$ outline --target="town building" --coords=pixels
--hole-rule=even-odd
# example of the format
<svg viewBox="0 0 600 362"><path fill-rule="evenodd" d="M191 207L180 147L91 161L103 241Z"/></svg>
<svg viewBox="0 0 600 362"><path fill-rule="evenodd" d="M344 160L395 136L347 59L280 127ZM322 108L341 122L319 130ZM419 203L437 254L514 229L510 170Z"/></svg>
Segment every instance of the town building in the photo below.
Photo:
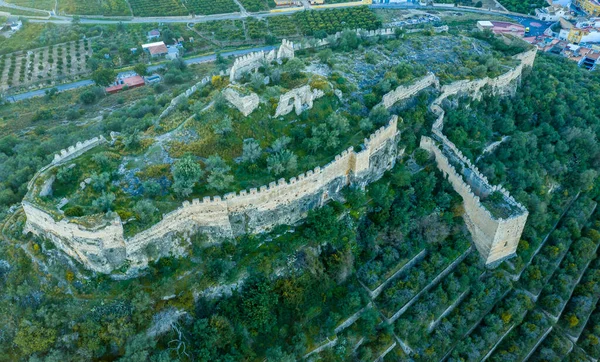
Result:
<svg viewBox="0 0 600 362"><path fill-rule="evenodd" d="M584 12L589 16L600 16L600 2L597 0L573 0L572 4Z"/></svg>
<svg viewBox="0 0 600 362"><path fill-rule="evenodd" d="M567 41L575 44L584 43L589 43L600 42L600 28L591 27L581 28L574 27L569 30L567 37Z"/></svg>
<svg viewBox="0 0 600 362"><path fill-rule="evenodd" d="M525 27L519 24L507 22L497 21L477 21L477 28L482 31L487 30L491 31L496 34L512 35L519 37L524 37L525 31Z"/></svg>
<svg viewBox="0 0 600 362"><path fill-rule="evenodd" d="M296 6L300 4L301 3L297 0L274 0L276 6Z"/></svg>
<svg viewBox="0 0 600 362"><path fill-rule="evenodd" d="M559 21L559 19L571 19L571 15L569 9L565 7L558 5L553 5L548 7L535 10L536 15L539 19L543 21L554 22Z"/></svg>
<svg viewBox="0 0 600 362"><path fill-rule="evenodd" d="M582 58L578 63L579 66L588 70L594 70L598 61L600 57L600 53L599 53L595 51L590 51L583 57Z"/></svg>

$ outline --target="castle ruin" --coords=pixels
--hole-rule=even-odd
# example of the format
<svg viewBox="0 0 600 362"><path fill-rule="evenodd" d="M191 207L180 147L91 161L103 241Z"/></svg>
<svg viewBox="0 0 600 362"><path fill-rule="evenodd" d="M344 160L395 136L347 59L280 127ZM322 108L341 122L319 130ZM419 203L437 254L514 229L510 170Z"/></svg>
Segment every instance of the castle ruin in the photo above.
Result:
<svg viewBox="0 0 600 362"><path fill-rule="evenodd" d="M189 236L195 233L207 234L211 240L266 231L277 225L295 223L305 217L308 211L319 207L331 199L341 199L341 189L350 184L362 187L380 178L386 170L393 168L399 153L397 146L397 117L394 116L386 127L382 127L365 140L360 152L350 148L338 155L329 164L309 171L287 181L282 179L264 186L225 195L185 201L179 208L163 216L162 220L148 229L130 237L125 237L122 223L118 216L104 215L100 218L68 218L54 210L49 210L36 201L43 184L43 176L56 167L106 141L101 136L60 152L50 164L39 171L28 185L28 193L22 203L27 219L25 231L49 238L55 245L91 270L108 273L125 265L142 268L151 260L167 255L183 255L190 242ZM526 209L515 201L502 187L490 185L487 180L456 148L442 133L444 113L439 104L453 94L465 93L478 98L483 88L489 86L495 94L505 94L513 89L525 66L531 66L535 58L536 48L514 57L522 61L517 67L498 77L451 83L440 88L441 94L431 105L431 110L439 116L432 129L433 137L422 137L421 146L434 154L439 168L462 197L465 207L465 221L480 252L489 265L514 254L528 215ZM387 107L432 85L439 89L439 82L432 73L412 85L398 87L383 98L383 104ZM496 191L502 195L502 201L511 206L512 214L507 217L496 217L480 201ZM236 63L241 68L255 66L255 56ZM295 97L293 103L288 102L289 113L295 107Z"/></svg>

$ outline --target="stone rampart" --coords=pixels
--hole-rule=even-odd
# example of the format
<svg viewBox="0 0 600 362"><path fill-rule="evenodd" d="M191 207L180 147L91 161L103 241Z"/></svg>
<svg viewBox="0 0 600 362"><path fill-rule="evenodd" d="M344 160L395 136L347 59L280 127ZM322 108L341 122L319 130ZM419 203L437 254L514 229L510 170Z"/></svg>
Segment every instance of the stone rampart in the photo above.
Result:
<svg viewBox="0 0 600 362"><path fill-rule="evenodd" d="M75 158L79 156L85 152L101 144L106 142L106 140L103 136L99 136L82 142L78 142L74 145L60 151L60 153L55 154L51 164L54 165L65 162L71 159Z"/></svg>
<svg viewBox="0 0 600 362"><path fill-rule="evenodd" d="M464 219L479 252L485 260L487 265L494 264L515 254L523 230L529 213L524 206L519 203L500 185L491 185L486 177L478 169L442 132L443 128L444 112L440 106L443 100L453 95L466 94L477 99L481 97L483 88L489 86L492 93L502 95L514 92L513 84L520 79L524 67L533 65L537 50L535 48L513 57L521 61L519 65L508 72L494 78L487 78L470 81L459 81L441 87L441 94L431 105L430 110L438 116L432 127L432 132L437 141L423 135L421 141L421 147L433 153L439 168L448 178L453 187L462 197L465 210ZM503 203L512 208L512 212L508 218L495 217L481 202L481 198L485 198L494 192L500 192L503 196ZM452 165L451 159L462 168L460 172Z"/></svg>
<svg viewBox="0 0 600 362"><path fill-rule="evenodd" d="M293 42L283 39L281 45L278 50L277 55L277 59L285 59L283 58L291 59L295 57L295 53L294 46Z"/></svg>
<svg viewBox="0 0 600 362"><path fill-rule="evenodd" d="M184 202L181 207L163 216L160 222L130 238L125 238L121 221L117 218L113 220L97 222L93 227L87 227L77 218L70 219L65 217L58 220L49 212L42 210L27 199L22 202L27 218L27 225L25 231L49 238L60 248L90 269L107 274L128 260L133 266L144 267L150 258L177 253L178 245L185 240L185 236L199 231L214 239L237 236L249 232L262 232L281 224L292 224L302 219L309 210L319 207L329 199L341 199L341 189L351 183L363 186L379 178L387 170L393 168L396 158L397 117L393 116L386 127L381 128L365 139L361 152L355 152L352 147L338 155L327 165L310 170L288 180L281 179L264 186L229 194Z"/></svg>
<svg viewBox="0 0 600 362"><path fill-rule="evenodd" d="M298 116L303 110L312 108L314 100L324 96L324 91L317 89L313 89L308 85L304 85L304 86L291 90L286 93L281 95L274 117L277 117L288 114L294 109Z"/></svg>
<svg viewBox="0 0 600 362"><path fill-rule="evenodd" d="M424 89L433 85L437 88L439 87L439 82L437 77L433 73L429 72L426 76L413 83L409 85L400 85L395 89L389 92L383 96L382 104L387 108L389 108L396 103L401 100L411 97Z"/></svg>
<svg viewBox="0 0 600 362"><path fill-rule="evenodd" d="M122 224L118 216L112 220L103 220L97 223L92 227L87 227L66 218L57 221L47 212L27 201L23 201L22 206L27 217L27 221L24 231L26 233L30 232L36 235L48 238L60 249L87 267L98 272L107 273L120 266L125 261L126 251Z"/></svg>
<svg viewBox="0 0 600 362"><path fill-rule="evenodd" d="M350 183L362 186L377 179L395 165L396 156L397 117L394 116L387 126L378 130L365 140L361 152L356 152L351 148L343 152L327 165L316 168L287 181L282 179L256 189L245 190L235 193L184 202L181 207L165 215L160 222L128 239L124 237L122 225L119 219L100 222L95 227L85 227L75 219L64 218L57 220L50 214L31 203L35 199L32 188L23 203L27 221L26 230L49 238L64 251L93 270L107 274L127 261L142 268L150 258L175 253L179 243L192 233L201 232L214 237L230 237L244 233L265 231L276 225L293 223L305 217L307 211L318 207L331 198L341 198L340 190ZM508 74L497 78L456 83L442 87L442 93L430 108L439 116L432 131L442 144L441 149L432 138L422 137L421 146L434 153L439 167L448 177L453 186L463 198L465 205L465 219L477 247L490 264L514 253L527 218L527 211L502 188L490 185L484 177L441 132L443 128L443 111L440 106L442 100L466 88L476 96L485 85L491 85L492 91L501 93L519 77L524 64L531 64L535 58L535 50L517 56L524 62ZM477 193L468 182L476 179L481 189L485 188L486 192L500 191L508 202L523 211L506 219L496 219L481 203ZM92 143L83 143L64 152L56 159L56 163L64 162L92 148ZM446 154L454 154L457 161L465 164L471 178L467 182L451 163ZM415 94L431 84L438 85L429 74L426 78L408 87ZM387 105L412 95L405 89L397 89L387 99ZM94 144L101 144L97 139Z"/></svg>

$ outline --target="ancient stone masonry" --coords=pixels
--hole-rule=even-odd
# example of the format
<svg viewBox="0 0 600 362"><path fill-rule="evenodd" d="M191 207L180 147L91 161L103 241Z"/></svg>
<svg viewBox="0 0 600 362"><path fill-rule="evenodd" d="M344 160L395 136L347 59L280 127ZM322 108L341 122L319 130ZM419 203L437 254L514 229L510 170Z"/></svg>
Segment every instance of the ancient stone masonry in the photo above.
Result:
<svg viewBox="0 0 600 362"><path fill-rule="evenodd" d="M394 90L389 92L383 96L382 104L387 108L389 108L396 103L401 100L411 97L426 88L433 85L437 88L439 87L439 82L437 77L432 73L428 73L426 76L408 86L403 85L399 86Z"/></svg>
<svg viewBox="0 0 600 362"><path fill-rule="evenodd" d="M278 50L277 55L277 59L282 59L286 58L290 59L294 58L295 55L294 46L293 42L283 39L281 45Z"/></svg>
<svg viewBox="0 0 600 362"><path fill-rule="evenodd" d="M230 72L230 82L234 82L238 79L245 73L255 70L262 66L265 62L269 63L276 59L294 58L294 44L291 42L283 39L282 43L277 52L274 50L267 52L263 51L255 52L236 58Z"/></svg>
<svg viewBox="0 0 600 362"><path fill-rule="evenodd" d="M280 98L274 117L278 117L289 113L294 109L298 116L305 109L310 109L313 105L313 101L325 95L324 92L318 89L311 89L310 85L306 85L292 90L280 96Z"/></svg>
<svg viewBox="0 0 600 362"><path fill-rule="evenodd" d="M319 207L329 199L342 199L340 192L344 186L351 184L363 187L381 177L385 171L394 167L397 156L397 117L394 116L386 127L382 127L365 140L359 152L349 148L325 166L316 168L289 180L281 179L266 186L201 200L185 201L181 207L163 216L162 220L150 228L126 239L119 216L68 218L53 210L46 210L36 202L39 194L49 170L106 141L101 137L81 143L58 154L52 163L38 172L29 184L29 191L22 203L27 219L25 231L48 238L60 248L90 269L104 273L108 273L127 264L134 267L144 267L148 261L166 255L182 255L189 240L188 236L194 233L203 233L213 240L220 238L265 231L279 224L292 224L304 218L309 210ZM462 92L478 97L486 85L496 94L505 94L511 90L520 77L523 67L532 65L536 54L534 49L514 57L522 61L518 67L497 78L454 83L440 87L441 95L431 104L431 110L439 116L432 129L434 138L422 137L421 146L434 154L438 165L463 199L465 207L465 220L478 249L489 265L514 254L528 215L526 209L515 201L502 187L490 185L488 181L466 157L442 134L444 113L440 106L443 99ZM383 104L387 107L432 85L439 88L436 77L430 74L410 86L399 87L383 97ZM504 203L510 207L509 217L495 217L482 203L488 195L497 191L502 194ZM292 112L299 97L301 109L309 92L314 99L313 91L307 86L302 91L294 90L278 108L278 112ZM242 69L256 61L247 58L238 64Z"/></svg>
<svg viewBox="0 0 600 362"><path fill-rule="evenodd" d="M169 106L160 114L158 120L162 119L167 116L173 111L174 111L178 104L187 100L192 94L205 85L210 81L210 77L205 77L199 82L194 85L188 89L183 93L172 99ZM221 76L225 74L224 72L221 72Z"/></svg>
<svg viewBox="0 0 600 362"><path fill-rule="evenodd" d="M457 94L467 94L474 98L481 98L483 87L489 87L492 94L501 95L514 93L516 83L520 78L524 67L533 65L537 48L514 56L521 61L517 67L495 78L487 78L471 81L459 81L441 87L441 94L431 105L430 110L438 116L432 127L432 132L437 141L424 135L421 140L421 147L434 154L439 169L446 175L456 191L462 196L465 210L464 219L478 250L488 265L494 265L505 259L514 256L529 213L524 206L513 199L503 187L491 185L486 177L462 153L442 132L443 128L444 112L440 105L444 99ZM501 205L511 211L504 217L495 216L480 201L495 192L499 192L502 196Z"/></svg>
<svg viewBox="0 0 600 362"><path fill-rule="evenodd" d="M259 105L259 98L257 94L252 92L251 91L249 95L245 96L240 95L236 90L231 87L227 87L223 92L226 99L234 106L245 116L247 116L253 112Z"/></svg>
<svg viewBox="0 0 600 362"><path fill-rule="evenodd" d="M183 253L182 246L187 242L185 236L198 232L208 235L212 239L266 231L277 225L294 223L304 218L309 210L319 207L329 199L341 199L341 190L345 185L354 184L362 187L380 178L386 170L393 168L397 157L397 119L395 115L386 127L382 127L365 140L359 153L350 148L343 152L327 165L306 172L288 180L281 179L268 185L222 196L206 197L202 200L185 201L180 208L164 215L160 222L130 238L125 238L121 221L116 215L114 219L103 218L94 223L90 219L58 217L34 204L36 190L31 189L22 204L27 218L26 231L49 238L60 248L90 269L106 274L128 262L133 266L144 267L150 259L173 254L179 255Z"/></svg>

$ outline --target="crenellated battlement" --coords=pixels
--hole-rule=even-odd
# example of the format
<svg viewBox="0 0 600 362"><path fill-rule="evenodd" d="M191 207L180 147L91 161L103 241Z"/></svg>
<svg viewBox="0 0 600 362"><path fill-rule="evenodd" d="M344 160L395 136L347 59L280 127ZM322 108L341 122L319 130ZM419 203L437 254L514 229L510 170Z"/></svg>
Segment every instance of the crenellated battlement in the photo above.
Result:
<svg viewBox="0 0 600 362"><path fill-rule="evenodd" d="M66 149L62 149L59 153L55 154L51 164L54 165L61 163L74 158L91 149L101 144L106 142L106 139L101 135L82 142L77 142L76 145L70 146Z"/></svg>
<svg viewBox="0 0 600 362"><path fill-rule="evenodd" d="M395 164L396 152L397 116L393 116L387 126L379 128L367 139L358 154L352 146L336 155L332 161L323 166L319 166L286 180L282 178L256 188L185 201L176 209L163 215L161 221L129 238L124 237L122 225L119 219L119 228L111 228L109 234L100 227L97 235L90 229L76 237L73 243L66 245L73 237L73 230L80 230L76 218L65 217L58 221L49 213L33 207L27 201L22 202L28 217L28 231L49 237L61 248L91 269L104 273L109 272L127 260L143 265L148 261L147 248L165 248L165 254L179 249L174 243L178 235L188 235L199 230L213 237L233 237L248 232L262 232L280 224L297 222L304 217L308 211L322 205L327 199L338 196L342 188L352 182L361 186L378 178ZM109 254L105 244L113 245L111 253L118 249L116 260ZM85 246L88 255L84 258L76 253ZM93 143L85 142L76 150L82 150ZM378 159L376 164L371 163L372 156ZM240 225L240 219L246 220Z"/></svg>
<svg viewBox="0 0 600 362"><path fill-rule="evenodd" d="M515 254L528 216L528 211L523 205L519 203L500 185L491 185L489 181L470 160L442 133L445 113L441 106L442 101L450 96L465 93L476 99L480 98L484 87L489 86L493 94L505 94L512 91L511 85L520 78L524 67L534 65L537 48L533 49L517 55L513 58L521 61L518 66L495 78L487 78L470 81L458 81L442 87L440 96L430 105L430 109L437 117L432 127L433 136L438 140L439 144L431 138L423 136L421 140L421 147L434 154L439 169L446 175L456 191L462 196L465 209L465 221L478 250L488 265L492 265ZM481 196L486 197L495 192L500 192L503 198L501 207L512 207L511 211L506 217L496 216L482 202ZM452 165L451 158L463 168L460 172Z"/></svg>
<svg viewBox="0 0 600 362"><path fill-rule="evenodd" d="M350 184L363 186L380 178L384 172L394 166L397 155L397 117L393 116L388 125L377 130L365 139L360 151L356 151L351 147L336 155L332 161L321 167L316 167L287 180L281 178L256 188L183 202L179 208L163 215L162 220L151 227L128 238L124 236L121 220L116 219L102 227L80 228L77 218L70 219L65 217L57 221L51 214L32 204L34 190L30 190L23 203L27 221L26 230L49 238L60 248L92 270L107 274L127 261L135 267L144 267L150 259L172 254L182 255L192 233L200 232L212 239L266 231L277 225L295 223L305 217L307 212L320 206L329 199L341 198L341 189ZM441 87L441 95L431 104L431 109L438 117L432 129L435 139L428 137L422 137L421 146L435 154L438 166L448 177L453 186L463 198L465 206L465 221L481 254L485 257L487 263L492 263L514 253L527 218L527 210L512 198L503 187L490 185L487 179L442 133L444 112L440 106L443 99L465 91L475 97L480 96L483 87L490 85L493 93L502 94L520 76L523 66L532 64L535 58L535 51L528 51L515 58L523 61L518 67L499 77L470 81L460 81ZM473 180L488 193L499 191L508 203L518 211L505 218L496 217L482 204L481 191L473 189ZM412 85L399 87L384 97L384 105L389 108L397 101L412 96L432 85L439 89L439 81L432 73ZM106 141L102 136L62 150L50 165L38 172L31 183L49 167L73 158ZM274 52L251 54L237 59L229 75L246 66L255 67L257 59L275 56ZM449 158L464 165L462 170L458 171ZM196 90L192 88L181 96L186 97ZM292 42L285 42L282 46L294 48ZM391 35L381 30L372 34ZM468 179L463 175L468 170Z"/></svg>

